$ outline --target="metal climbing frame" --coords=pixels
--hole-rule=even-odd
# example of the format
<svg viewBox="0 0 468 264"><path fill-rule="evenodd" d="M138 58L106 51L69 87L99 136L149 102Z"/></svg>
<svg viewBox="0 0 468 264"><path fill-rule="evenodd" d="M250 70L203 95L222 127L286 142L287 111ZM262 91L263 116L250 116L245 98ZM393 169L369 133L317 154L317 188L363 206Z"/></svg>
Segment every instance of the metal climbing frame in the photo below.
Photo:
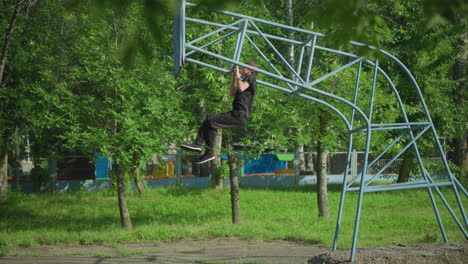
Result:
<svg viewBox="0 0 468 264"><path fill-rule="evenodd" d="M321 39L326 35L310 31L231 12L205 8L207 12L212 12L229 17L231 24L223 24L186 16L186 8L204 8L184 1L178 0L179 4L174 17L174 76L177 77L185 63L197 64L224 73L230 73L233 65L238 65L250 69L254 68L240 61L241 55L246 45L250 45L250 55L255 56L270 69L254 69L265 76L258 83L326 106L334 112L343 120L348 132L347 156L333 246L333 251L337 248L346 192L359 191L351 250L350 261L354 261L364 193L405 189L426 188L444 240L448 240L433 193L435 191L466 238L468 226L467 218L459 191L467 198L468 194L451 172L425 102L418 84L406 66L388 52L358 42L349 42L355 49L364 47L376 51L385 58L386 64L393 63L393 67L398 67L409 80L410 88L415 90L425 120L410 121L396 85L379 64L379 59L371 61L365 57L348 52L319 45ZM421 180L395 184L379 185L374 182L382 173L387 168L409 148L414 151L421 174ZM377 81L386 83L399 108L401 123L382 123L374 120L374 103L376 90L385 87ZM418 140L429 131L444 167L444 176L436 179L427 169L417 144ZM321 83L351 68L355 73L354 91L352 100L317 88ZM353 135L365 132L365 141L364 158L361 171L357 177L348 182L348 174L353 146ZM371 135L379 131L387 131L398 135L385 149L370 162ZM313 65L319 65L324 58L331 55L349 59L346 63L318 77L312 78ZM366 66L373 82L368 85L369 99L366 110L357 103L363 85L362 76ZM440 190L440 186L451 186L457 202L464 224L460 221ZM215 44L230 39L236 37L233 54L229 56L210 50ZM280 46L293 45L300 50L297 63L292 66L279 50ZM389 153L391 148L400 146L401 148L380 171L371 173L371 167L380 159ZM197 33L203 25L211 31L195 36L194 32L190 32L191 39L187 41L186 24L197 25ZM279 35L278 31L293 31L297 35L292 39ZM341 106L347 106L349 119ZM358 187L352 186L359 181ZM354 127L358 123L363 123L358 127ZM261 29L269 26L269 30Z"/></svg>

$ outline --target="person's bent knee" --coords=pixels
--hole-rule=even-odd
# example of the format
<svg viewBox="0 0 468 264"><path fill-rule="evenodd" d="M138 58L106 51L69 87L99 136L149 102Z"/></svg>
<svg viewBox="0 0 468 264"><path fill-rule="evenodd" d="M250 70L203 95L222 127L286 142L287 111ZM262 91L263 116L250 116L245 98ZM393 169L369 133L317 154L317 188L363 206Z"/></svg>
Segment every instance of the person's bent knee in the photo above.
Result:
<svg viewBox="0 0 468 264"><path fill-rule="evenodd" d="M207 118L204 122L203 124L211 129L216 129L213 125L213 124L212 120L211 120Z"/></svg>

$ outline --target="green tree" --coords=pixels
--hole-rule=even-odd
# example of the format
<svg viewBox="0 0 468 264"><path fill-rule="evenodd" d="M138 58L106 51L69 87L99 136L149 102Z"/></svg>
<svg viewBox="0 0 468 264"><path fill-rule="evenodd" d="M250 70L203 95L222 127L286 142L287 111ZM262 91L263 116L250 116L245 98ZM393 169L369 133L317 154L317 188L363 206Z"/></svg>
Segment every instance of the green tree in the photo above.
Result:
<svg viewBox="0 0 468 264"><path fill-rule="evenodd" d="M0 23L6 25L4 33L2 32L1 39L2 47L0 57L0 196L6 195L8 188L7 184L8 172L8 155L15 152L14 143L15 134L22 133L28 126L24 117L30 109L22 104L22 100L27 97L27 93L23 90L18 91L17 88L20 81L18 77L15 73L15 68L13 64L18 53L18 48L25 40L24 36L30 26L29 19L33 12L34 6L36 1L3 1L0 6L3 13L0 17Z"/></svg>
<svg viewBox="0 0 468 264"><path fill-rule="evenodd" d="M161 38L161 46L152 45L151 61L136 55L134 67L126 69L109 51L116 50L120 44L126 40L128 31L116 32L103 30L114 22L122 24L124 28L140 27L141 23L135 14L141 12L141 6L135 5L120 14L119 21L115 22L114 11L108 11L107 18L113 20L101 22L99 18L84 20L80 19L88 14L87 9L70 15L70 19L85 32L72 47L74 70L68 81L70 95L80 107L70 109L70 118L64 135L71 147L81 148L89 154L97 150L109 156L113 162L113 174L116 179L122 225L127 228L132 227L125 197L125 175L141 167L155 154L163 154L167 149L169 143L179 141L183 135L177 127L183 126L185 113L182 101L182 91L179 91L170 71L172 63L167 49L162 48L170 40Z"/></svg>

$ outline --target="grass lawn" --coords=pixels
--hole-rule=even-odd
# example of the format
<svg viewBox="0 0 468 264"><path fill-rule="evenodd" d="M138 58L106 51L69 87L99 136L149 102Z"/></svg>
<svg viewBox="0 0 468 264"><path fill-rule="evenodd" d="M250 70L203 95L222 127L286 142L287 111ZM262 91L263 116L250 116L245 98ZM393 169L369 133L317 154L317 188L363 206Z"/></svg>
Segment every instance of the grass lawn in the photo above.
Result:
<svg viewBox="0 0 468 264"><path fill-rule="evenodd" d="M134 229L129 231L121 228L116 193L112 191L90 192L72 192L61 194L36 194L10 193L8 198L0 203L0 256L18 247L25 247L41 245L76 244L113 244L121 242L151 242L157 244L163 241L187 238L238 237L256 241L278 239L312 241L328 247L332 245L335 229L337 210L340 197L340 186L330 185L329 190L329 199L331 218L327 220L318 218L317 213L315 186L288 187L264 189L240 188L242 224L236 225L231 224L231 212L229 186L220 191L207 188L181 188L177 187L150 189L142 196L131 190L126 193ZM443 242L433 209L426 190L419 189L365 194L359 232L358 247L372 247L386 245L431 242ZM351 244L357 197L357 192L347 194L345 208L341 227L339 247L350 248ZM436 198L450 243L466 241L463 235L441 202ZM456 207L454 195L449 189L442 189L452 208ZM462 198L465 204L466 211L466 199Z"/></svg>

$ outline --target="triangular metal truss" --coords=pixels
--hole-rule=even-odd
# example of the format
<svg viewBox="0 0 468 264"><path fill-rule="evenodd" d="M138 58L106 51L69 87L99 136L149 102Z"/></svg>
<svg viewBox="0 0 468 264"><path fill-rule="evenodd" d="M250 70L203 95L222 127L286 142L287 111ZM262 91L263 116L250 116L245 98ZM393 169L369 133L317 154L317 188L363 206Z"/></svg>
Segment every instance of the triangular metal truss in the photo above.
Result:
<svg viewBox="0 0 468 264"><path fill-rule="evenodd" d="M225 73L229 73L235 64L246 68L253 69L250 65L244 64L240 59L246 43L268 69L254 69L268 78L257 80L260 84L325 105L342 119L348 130L348 144L342 191L333 246L333 250L337 249L342 214L346 192L359 191L350 260L354 261L362 204L364 193L419 188L427 188L429 195L444 241L448 240L433 193L434 189L466 238L468 238L468 222L459 192L460 190L466 198L468 194L451 172L419 86L408 68L390 53L361 43L349 42L354 47L364 47L375 50L392 62L394 67L399 67L411 84L410 88L415 90L424 116L424 120L410 121L397 87L381 66L378 59L372 61L352 53L319 45L319 40L326 35L227 11L206 9L229 17L234 22L223 24L186 16L186 7L195 7L196 5L179 0L179 7L174 18L174 76L177 77L185 63L193 63ZM413 149L421 174L421 179L413 182L382 185L371 185L383 172L409 148ZM373 110L378 77L386 83L398 104L402 122L396 123L374 123ZM351 100L317 88L319 84L350 68L355 69L354 96ZM417 144L418 139L428 133L434 140L436 151L445 170L444 177L435 179L427 170ZM353 144L353 135L364 132L366 141L361 171L357 177L348 182ZM331 54L349 59L343 65L318 77L311 78L314 60L321 59L316 52ZM371 137L373 133L386 130L398 135L383 151L370 162ZM362 83L361 76L364 66L371 70L372 77L368 109L363 109L357 102ZM215 44L232 37L236 37L233 54L229 56L208 50ZM438 187L451 186L464 222L462 224ZM189 40L186 39L186 23L200 27L204 25L211 29L211 32ZM401 146L400 150L371 176L367 177L371 168L395 146ZM279 49L287 45L294 45L299 51L295 65L291 65ZM265 32L264 27L279 29L283 31L292 31L299 35L292 39L279 35ZM349 118L337 105L344 105L351 109ZM354 128L355 122L358 117L364 125ZM254 39L260 41L262 47L268 47L268 51L262 50ZM213 58L225 63L213 63ZM359 181L357 188L352 186ZM402 144L403 137L408 139Z"/></svg>

